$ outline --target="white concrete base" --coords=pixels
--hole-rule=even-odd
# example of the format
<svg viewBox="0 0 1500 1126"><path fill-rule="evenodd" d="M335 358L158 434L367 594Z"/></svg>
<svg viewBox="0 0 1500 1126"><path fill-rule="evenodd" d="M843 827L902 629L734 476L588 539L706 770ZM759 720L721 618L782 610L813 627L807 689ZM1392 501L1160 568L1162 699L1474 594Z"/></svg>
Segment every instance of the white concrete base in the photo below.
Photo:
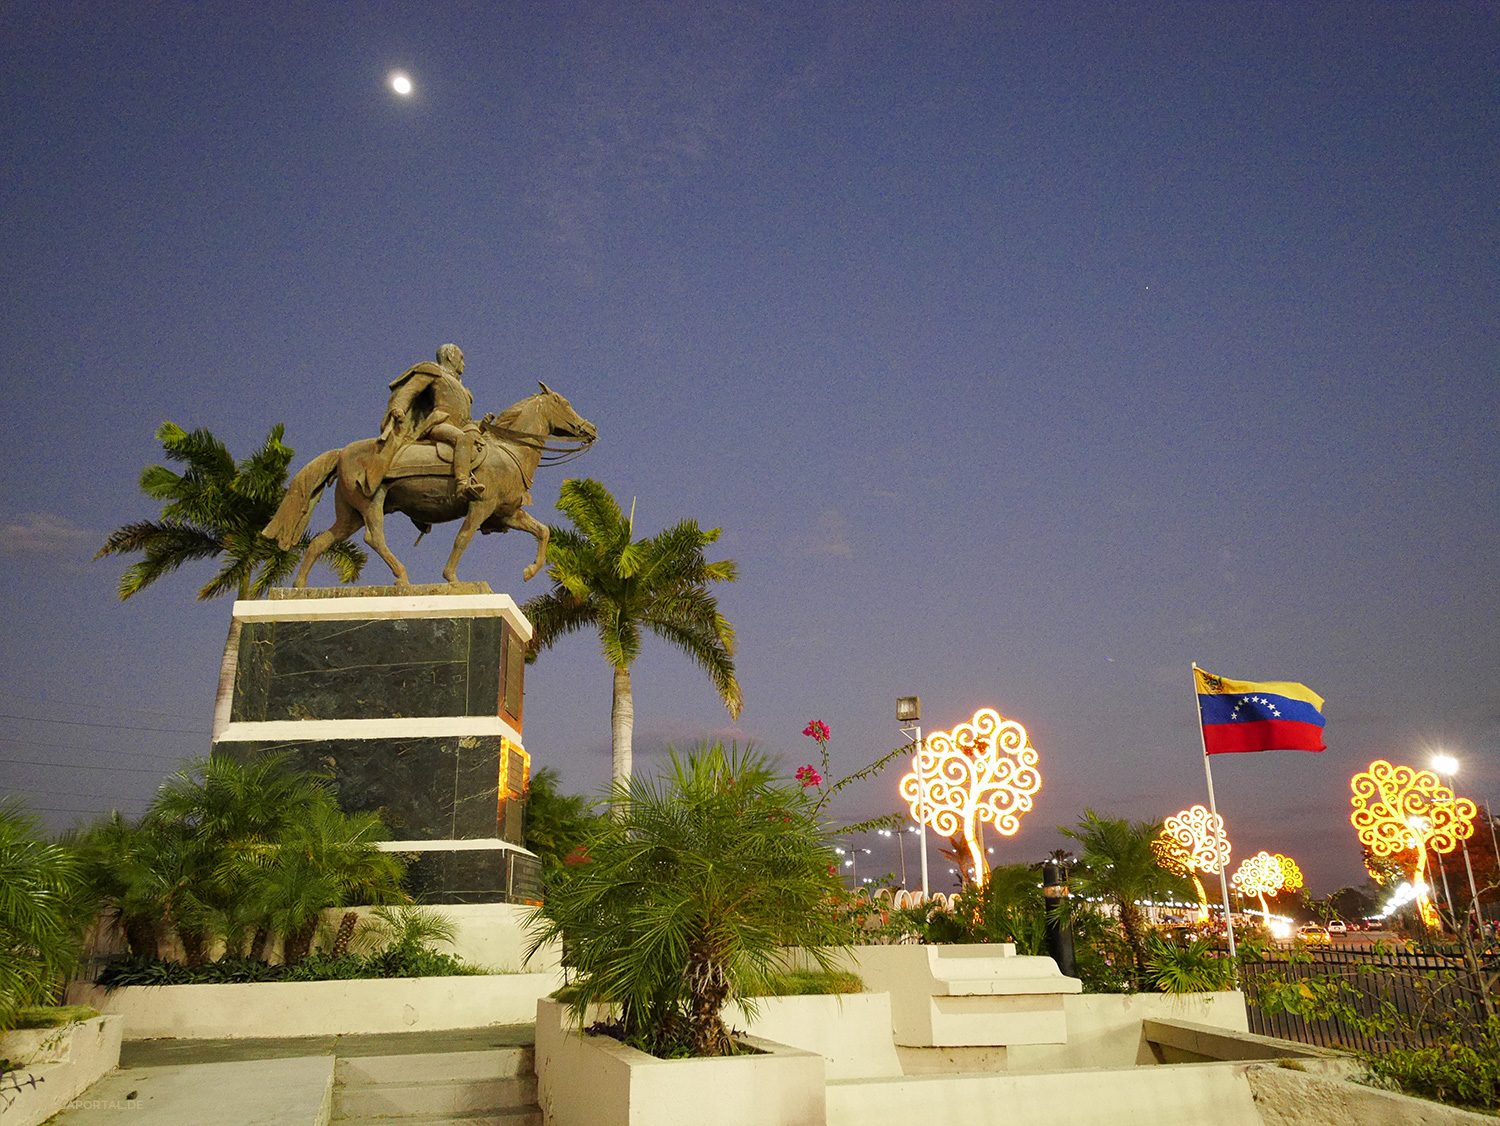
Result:
<svg viewBox="0 0 1500 1126"><path fill-rule="evenodd" d="M122 1122L150 1126L328 1126L332 1112L334 1056L328 1056L136 1068L115 1072L74 1102L51 1126L121 1126Z"/></svg>
<svg viewBox="0 0 1500 1126"><path fill-rule="evenodd" d="M824 1059L827 1080L901 1075L902 1071L891 1033L890 995L882 993L853 994L770 997L756 998L757 1016L749 1017L737 1003L726 1007L722 1018L731 1029L742 1029L756 1037L820 1054Z"/></svg>
<svg viewBox="0 0 1500 1126"><path fill-rule="evenodd" d="M1049 1071L1073 1068L1121 1068L1156 1062L1145 1040L1143 1020L1181 1020L1237 1032L1248 1032L1248 1021L1243 993L1226 991L1189 994L1091 994L1066 997L1063 1001L1068 1034L1065 1045L1013 1044L1007 1050L1007 1070L1014 1072Z"/></svg>
<svg viewBox="0 0 1500 1126"><path fill-rule="evenodd" d="M1263 1126L1495 1126L1495 1116L1456 1108L1394 1092L1386 1091L1332 1076L1316 1074L1271 1064L1250 1064L1246 1069L1247 1080L1261 1113Z"/></svg>
<svg viewBox="0 0 1500 1126"><path fill-rule="evenodd" d="M713 1059L660 1060L606 1037L577 1035L560 1003L541 1000L537 1006L536 1062L539 1085L538 1099L547 1126L825 1126L825 1063L820 1055L748 1036L745 1040L763 1054Z"/></svg>
<svg viewBox="0 0 1500 1126"><path fill-rule="evenodd" d="M118 1064L123 1023L120 1017L102 1016L58 1028L14 1031L0 1034L0 1056L25 1065L21 1071L4 1077L5 1094L0 1100L0 1113L4 1126L36 1126L70 1105Z"/></svg>
<svg viewBox="0 0 1500 1126"><path fill-rule="evenodd" d="M913 1123L962 1123L966 1126L1208 1126L1264 1126L1242 1063L1171 1065L1110 1070L1031 1074L1002 1073L918 1076L899 1079L830 1082L827 1092L827 1126L909 1126Z"/></svg>
<svg viewBox="0 0 1500 1126"><path fill-rule="evenodd" d="M558 973L519 974L297 983L124 987L107 992L98 986L72 986L69 991L70 1003L90 1005L103 1012L125 1017L125 1039L282 1037L440 1030L527 1023L534 1019L537 999L555 991L563 983Z"/></svg>
<svg viewBox="0 0 1500 1126"><path fill-rule="evenodd" d="M1051 957L1016 956L1012 944L973 944L969 945L874 945L853 948L849 953L851 965L872 992L890 993L896 1045L925 1047L1062 1044L1069 1038L1063 998L1082 992L1081 981L1062 975Z"/></svg>

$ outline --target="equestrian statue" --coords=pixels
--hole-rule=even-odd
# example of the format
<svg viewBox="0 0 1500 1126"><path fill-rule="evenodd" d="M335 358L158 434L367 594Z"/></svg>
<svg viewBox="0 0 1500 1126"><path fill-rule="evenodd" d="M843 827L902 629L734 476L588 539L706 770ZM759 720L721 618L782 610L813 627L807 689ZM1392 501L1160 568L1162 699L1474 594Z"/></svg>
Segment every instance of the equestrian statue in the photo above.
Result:
<svg viewBox="0 0 1500 1126"><path fill-rule="evenodd" d="M384 517L389 512L404 512L424 536L436 523L463 520L442 575L449 582L457 582L457 563L476 532L527 531L537 539L536 559L522 573L526 582L545 566L549 529L524 510L532 501L529 489L539 463L556 464L580 455L597 439L597 428L575 412L567 400L542 383L540 392L476 423L471 416L472 393L462 384L463 354L455 344L439 347L436 362L419 363L392 382L379 438L362 440L318 456L296 475L274 517L262 532L286 551L301 539L324 487L335 480L335 524L311 540L293 585L305 588L311 567L326 550L363 527L366 542L391 567L397 586L409 585L407 571L385 542ZM548 444L559 438L573 445Z"/></svg>

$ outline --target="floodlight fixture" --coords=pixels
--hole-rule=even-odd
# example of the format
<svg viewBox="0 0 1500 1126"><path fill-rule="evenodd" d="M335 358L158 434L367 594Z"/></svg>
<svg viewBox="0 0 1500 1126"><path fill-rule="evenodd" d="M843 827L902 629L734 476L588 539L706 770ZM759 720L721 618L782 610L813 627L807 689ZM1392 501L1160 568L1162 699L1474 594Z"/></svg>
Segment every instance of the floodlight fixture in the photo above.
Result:
<svg viewBox="0 0 1500 1126"><path fill-rule="evenodd" d="M919 696L902 696L897 699L897 722L903 724L915 724L921 720L921 702Z"/></svg>

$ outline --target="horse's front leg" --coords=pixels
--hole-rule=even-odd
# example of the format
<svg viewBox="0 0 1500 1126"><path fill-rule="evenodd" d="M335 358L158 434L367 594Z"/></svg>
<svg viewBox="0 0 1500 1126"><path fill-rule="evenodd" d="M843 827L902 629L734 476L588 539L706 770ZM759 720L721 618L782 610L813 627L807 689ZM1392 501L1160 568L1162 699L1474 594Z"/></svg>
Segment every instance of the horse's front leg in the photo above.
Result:
<svg viewBox="0 0 1500 1126"><path fill-rule="evenodd" d="M381 485L372 496L364 514L365 530L365 538L368 545L379 554L391 569L395 578L395 585L399 587L409 585L409 581L407 571L388 546L385 539L383 527L384 517L384 505L387 493L386 485Z"/></svg>
<svg viewBox="0 0 1500 1126"><path fill-rule="evenodd" d="M464 522L457 534L451 553L442 573L445 580L450 583L457 582L457 565L469 543L484 522L494 513L499 503L498 499L478 499L471 502Z"/></svg>
<svg viewBox="0 0 1500 1126"><path fill-rule="evenodd" d="M537 552L534 562L523 571L523 581L528 581L543 569L545 565L550 533L548 526L534 518L522 509L504 519L508 527L528 532L537 539Z"/></svg>

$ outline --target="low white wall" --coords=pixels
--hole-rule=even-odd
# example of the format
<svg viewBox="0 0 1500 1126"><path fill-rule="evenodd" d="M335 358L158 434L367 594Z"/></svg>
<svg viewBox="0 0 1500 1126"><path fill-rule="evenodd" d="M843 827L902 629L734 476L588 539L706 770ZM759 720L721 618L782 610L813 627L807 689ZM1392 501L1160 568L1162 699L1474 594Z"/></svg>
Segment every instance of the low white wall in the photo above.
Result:
<svg viewBox="0 0 1500 1126"><path fill-rule="evenodd" d="M240 1038L424 1031L529 1023L535 1018L536 1002L562 985L560 973L548 973L291 983L125 987L106 992L101 987L75 985L69 989L69 1001L125 1017L126 1040L165 1038Z"/></svg>
<svg viewBox="0 0 1500 1126"><path fill-rule="evenodd" d="M738 1004L727 1006L722 1017L732 1029L743 1029L755 1036L822 1055L825 1061L825 1073L828 1080L900 1075L902 1071L892 1037L890 999L887 993L847 994L756 998L757 1015L750 1018Z"/></svg>
<svg viewBox="0 0 1500 1126"><path fill-rule="evenodd" d="M553 943L543 947L529 963L523 958L530 942L526 927L536 908L522 904L499 903L491 904L434 905L424 908L443 917L453 924L456 933L454 943L434 943L433 949L443 953L455 954L468 963L497 973L544 972L556 969L559 965L560 945ZM344 914L344 908L324 911L324 923L329 930L336 929ZM372 913L373 907L352 908L363 920Z"/></svg>
<svg viewBox="0 0 1500 1126"><path fill-rule="evenodd" d="M1243 992L1228 991L1188 994L1086 994L1064 997L1067 1039L1065 1044L1013 1044L1007 1048L1007 1069L1012 1072L1046 1071L1073 1068L1122 1068L1155 1062L1143 1035L1143 1020L1182 1020L1238 1032L1249 1031Z"/></svg>
<svg viewBox="0 0 1500 1126"><path fill-rule="evenodd" d="M1022 1074L1004 1073L918 1076L896 1079L830 1082L827 1092L827 1126L904 1126L927 1122L962 1122L966 1126L1206 1126L1264 1126L1241 1063L1154 1066L1111 1071L1073 1071L1062 1074Z"/></svg>
<svg viewBox="0 0 1500 1126"><path fill-rule="evenodd" d="M761 1054L709 1059L660 1060L606 1037L577 1035L561 1004L543 1000L537 1004L536 1060L539 1103L548 1126L825 1126L824 1062L820 1055L753 1037L748 1040Z"/></svg>
<svg viewBox="0 0 1500 1126"><path fill-rule="evenodd" d="M29 1064L11 1077L20 1085L18 1090L7 1090L0 1109L4 1126L36 1126L67 1107L99 1079L118 1065L123 1023L118 1016L100 1016L58 1029L24 1030L0 1034L0 1057ZM27 1081L34 1077L35 1086Z"/></svg>

